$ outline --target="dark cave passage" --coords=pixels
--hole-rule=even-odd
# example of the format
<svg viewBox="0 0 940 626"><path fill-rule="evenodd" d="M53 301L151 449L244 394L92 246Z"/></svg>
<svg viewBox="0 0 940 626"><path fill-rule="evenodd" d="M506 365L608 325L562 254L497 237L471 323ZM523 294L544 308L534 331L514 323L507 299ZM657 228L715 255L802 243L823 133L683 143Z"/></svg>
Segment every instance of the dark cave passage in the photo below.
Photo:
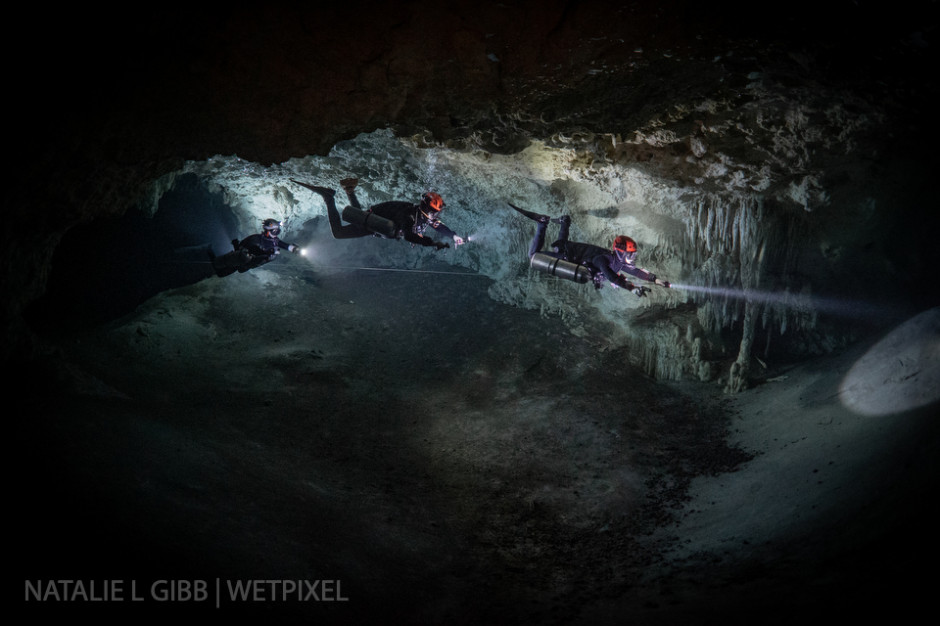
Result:
<svg viewBox="0 0 940 626"><path fill-rule="evenodd" d="M178 178L174 187L163 195L152 219L136 208L119 218L97 219L69 230L56 248L46 293L31 304L26 318L35 330L42 331L89 328L121 317L151 297L168 289L191 284L214 275L210 263L209 250L220 255L231 248L231 240L239 236L235 214L218 193L209 192L196 175L183 175Z"/></svg>

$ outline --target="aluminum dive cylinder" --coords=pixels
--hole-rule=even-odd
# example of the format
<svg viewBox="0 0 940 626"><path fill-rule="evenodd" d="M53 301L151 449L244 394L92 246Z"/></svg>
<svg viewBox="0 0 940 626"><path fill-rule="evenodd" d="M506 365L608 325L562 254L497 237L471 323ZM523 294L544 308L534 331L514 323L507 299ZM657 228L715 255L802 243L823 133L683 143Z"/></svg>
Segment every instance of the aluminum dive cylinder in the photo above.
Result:
<svg viewBox="0 0 940 626"><path fill-rule="evenodd" d="M342 218L347 222L361 226L369 231L387 238L393 239L397 238L398 230L394 222L368 211L363 210L350 206L346 206L342 212Z"/></svg>
<svg viewBox="0 0 940 626"><path fill-rule="evenodd" d="M585 266L548 255L544 253L535 253L530 260L530 267L539 271L580 283L592 282L592 276L590 270Z"/></svg>

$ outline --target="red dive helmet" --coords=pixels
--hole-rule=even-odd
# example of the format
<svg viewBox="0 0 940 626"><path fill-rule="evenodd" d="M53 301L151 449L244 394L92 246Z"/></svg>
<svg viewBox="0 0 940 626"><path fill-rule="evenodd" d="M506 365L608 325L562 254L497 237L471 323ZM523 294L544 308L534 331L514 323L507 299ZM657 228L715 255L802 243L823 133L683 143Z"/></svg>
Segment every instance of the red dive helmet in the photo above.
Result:
<svg viewBox="0 0 940 626"><path fill-rule="evenodd" d="M422 205L431 211L438 212L444 208L444 202L441 196L434 192L430 192L423 193L422 200Z"/></svg>
<svg viewBox="0 0 940 626"><path fill-rule="evenodd" d="M613 242L613 250L623 253L634 254L637 252L637 246L635 241L631 238L624 235L618 235Z"/></svg>

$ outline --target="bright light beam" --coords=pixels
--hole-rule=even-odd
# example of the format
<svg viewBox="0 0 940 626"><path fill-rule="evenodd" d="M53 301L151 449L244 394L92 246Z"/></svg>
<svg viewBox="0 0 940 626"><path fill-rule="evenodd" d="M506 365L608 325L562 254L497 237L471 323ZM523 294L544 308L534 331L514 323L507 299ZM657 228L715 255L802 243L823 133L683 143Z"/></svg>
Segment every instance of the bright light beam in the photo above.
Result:
<svg viewBox="0 0 940 626"><path fill-rule="evenodd" d="M800 294L791 292L776 292L718 286L712 287L672 283L672 288L751 302L779 305L792 309L809 309L834 315L859 319L863 318L880 320L898 318L904 313L902 308L869 302L845 300Z"/></svg>

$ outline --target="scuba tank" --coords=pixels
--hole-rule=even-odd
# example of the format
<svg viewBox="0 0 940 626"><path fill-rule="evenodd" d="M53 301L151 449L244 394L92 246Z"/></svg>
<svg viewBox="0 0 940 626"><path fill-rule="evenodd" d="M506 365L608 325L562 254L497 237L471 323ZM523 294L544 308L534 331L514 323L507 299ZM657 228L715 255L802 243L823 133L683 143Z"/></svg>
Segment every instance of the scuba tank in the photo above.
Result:
<svg viewBox="0 0 940 626"><path fill-rule="evenodd" d="M530 267L547 274L553 275L580 283L593 282L593 277L590 271L586 266L578 264L548 255L544 253L535 253L530 260Z"/></svg>
<svg viewBox="0 0 940 626"><path fill-rule="evenodd" d="M396 239L398 235L398 229L395 223L392 221L377 215L371 211L367 211L350 206L346 206L342 212L342 219L350 223L358 225L375 234L391 239Z"/></svg>

